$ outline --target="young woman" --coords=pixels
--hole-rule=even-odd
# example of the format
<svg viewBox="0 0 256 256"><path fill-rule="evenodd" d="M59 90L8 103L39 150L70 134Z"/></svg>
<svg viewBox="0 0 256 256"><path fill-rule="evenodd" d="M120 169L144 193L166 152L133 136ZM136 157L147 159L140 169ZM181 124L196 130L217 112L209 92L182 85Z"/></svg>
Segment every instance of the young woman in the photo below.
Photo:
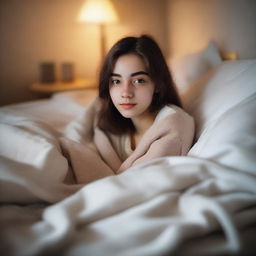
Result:
<svg viewBox="0 0 256 256"><path fill-rule="evenodd" d="M100 73L99 86L100 110L98 114L97 128L105 134L110 142L111 146L121 160L121 165L114 173L119 173L136 164L160 157L174 155L183 155L187 153L193 141L194 129L194 123L192 118L186 113L182 109L181 103L173 82L167 65L160 49L156 42L150 36L144 35L140 37L126 37L117 42L110 50L105 59ZM103 155L102 159L107 159Z"/></svg>
<svg viewBox="0 0 256 256"><path fill-rule="evenodd" d="M120 173L140 163L144 163L160 157L185 155L191 147L194 134L194 123L193 118L183 111L182 107L168 68L161 51L158 45L151 37L144 35L140 37L126 37L117 42L110 50L106 57L101 70L99 80L99 97L88 106L80 117L70 123L66 130L65 137L61 139L62 150L70 162L74 182L85 184L104 177Z"/></svg>

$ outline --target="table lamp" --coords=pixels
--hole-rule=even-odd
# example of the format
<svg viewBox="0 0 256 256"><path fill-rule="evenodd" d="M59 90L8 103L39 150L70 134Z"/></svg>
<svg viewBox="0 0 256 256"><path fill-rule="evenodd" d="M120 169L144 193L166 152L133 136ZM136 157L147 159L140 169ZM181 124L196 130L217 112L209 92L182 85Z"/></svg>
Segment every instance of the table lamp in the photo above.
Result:
<svg viewBox="0 0 256 256"><path fill-rule="evenodd" d="M105 25L111 23L117 22L118 21L118 17L113 5L110 0L86 0L82 7L78 16L78 20L79 22L83 22L94 23L99 24L100 31L101 53L101 59L103 60L104 57L106 52L106 46Z"/></svg>

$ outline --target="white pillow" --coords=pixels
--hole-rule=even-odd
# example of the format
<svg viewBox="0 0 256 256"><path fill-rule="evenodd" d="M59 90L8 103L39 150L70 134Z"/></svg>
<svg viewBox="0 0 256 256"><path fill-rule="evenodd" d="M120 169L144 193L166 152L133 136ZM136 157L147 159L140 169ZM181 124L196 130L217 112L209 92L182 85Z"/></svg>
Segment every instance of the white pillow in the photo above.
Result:
<svg viewBox="0 0 256 256"><path fill-rule="evenodd" d="M215 67L219 65L222 61L221 57L216 45L213 41L210 41L206 48L196 53L191 54L178 58L171 59L168 61L169 67L171 71L178 90L180 94L183 94L189 87L191 85L203 75L208 71Z"/></svg>
<svg viewBox="0 0 256 256"><path fill-rule="evenodd" d="M238 61L225 61L214 70L209 73L198 82L191 87L191 91L195 91L193 97L187 97L186 101L184 104L185 109L195 118L197 129L197 136L199 136L205 127L207 127L208 123L212 122L222 115L225 112L256 92L256 60L240 60Z"/></svg>
<svg viewBox="0 0 256 256"><path fill-rule="evenodd" d="M217 163L255 175L256 160L255 156L256 148L256 121L255 117L256 109L256 92L254 94L240 102L232 108L226 111L213 122L207 126L197 141L187 154L190 156L207 159Z"/></svg>
<svg viewBox="0 0 256 256"><path fill-rule="evenodd" d="M240 61L228 61L219 66L213 74L204 82L204 86L200 85L203 90L197 99L190 103L188 110L195 118L197 129L197 141L187 155L208 159L228 166L255 174L255 170L256 162L255 158L256 146L256 121L255 117L256 109L256 60L242 60Z"/></svg>

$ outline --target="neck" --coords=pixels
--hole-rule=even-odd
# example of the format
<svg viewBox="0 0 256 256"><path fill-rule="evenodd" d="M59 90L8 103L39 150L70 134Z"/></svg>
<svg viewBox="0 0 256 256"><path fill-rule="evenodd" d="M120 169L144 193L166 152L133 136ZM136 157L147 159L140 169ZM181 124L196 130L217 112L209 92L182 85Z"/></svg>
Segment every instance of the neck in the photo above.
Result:
<svg viewBox="0 0 256 256"><path fill-rule="evenodd" d="M151 113L152 114L148 114L145 116L141 117L141 116L137 118L133 118L132 120L136 130L135 134L131 134L130 141L131 139L131 147L133 151L137 146L141 138L148 128L153 124L155 117L155 115Z"/></svg>
<svg viewBox="0 0 256 256"><path fill-rule="evenodd" d="M137 118L132 118L132 120L136 130L135 134L137 137L141 137L146 131L153 123L156 115L152 113L149 113L143 116L143 117L141 116Z"/></svg>

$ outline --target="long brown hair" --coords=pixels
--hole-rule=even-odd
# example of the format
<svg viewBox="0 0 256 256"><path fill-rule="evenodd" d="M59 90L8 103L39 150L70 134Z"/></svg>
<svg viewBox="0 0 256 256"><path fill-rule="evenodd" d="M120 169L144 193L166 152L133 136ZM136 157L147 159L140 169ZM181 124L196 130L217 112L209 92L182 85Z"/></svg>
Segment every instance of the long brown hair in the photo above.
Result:
<svg viewBox="0 0 256 256"><path fill-rule="evenodd" d="M139 37L126 37L120 40L115 44L113 46L108 53L103 63L99 78L99 97L102 102L102 107L99 116L98 126L103 130L116 134L123 134L129 132L135 132L135 128L131 120L122 116L115 107L110 97L109 88L110 79L116 62L119 57L126 54L135 54L142 57L148 70L147 71L155 86L157 92L154 95L150 106L149 111L154 112L158 112L164 105L173 104L181 107L181 103L169 70L161 50L155 40L151 37L147 35L143 35Z"/></svg>

